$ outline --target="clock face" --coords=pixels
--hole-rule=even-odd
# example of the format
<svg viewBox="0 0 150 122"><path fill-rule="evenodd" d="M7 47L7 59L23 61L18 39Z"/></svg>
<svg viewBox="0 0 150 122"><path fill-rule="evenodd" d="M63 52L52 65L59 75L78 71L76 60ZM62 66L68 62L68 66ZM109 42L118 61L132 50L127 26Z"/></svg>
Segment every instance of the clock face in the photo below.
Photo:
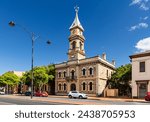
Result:
<svg viewBox="0 0 150 122"><path fill-rule="evenodd" d="M80 35L82 35L82 31L81 30L77 30L77 32L76 33Z"/></svg>
<svg viewBox="0 0 150 122"><path fill-rule="evenodd" d="M74 29L73 31L72 29L72 34L78 35L82 35L82 31L78 29Z"/></svg>
<svg viewBox="0 0 150 122"><path fill-rule="evenodd" d="M73 30L72 33L75 34L75 30Z"/></svg>
<svg viewBox="0 0 150 122"><path fill-rule="evenodd" d="M73 29L73 34L78 34L78 30L76 28L74 31Z"/></svg>

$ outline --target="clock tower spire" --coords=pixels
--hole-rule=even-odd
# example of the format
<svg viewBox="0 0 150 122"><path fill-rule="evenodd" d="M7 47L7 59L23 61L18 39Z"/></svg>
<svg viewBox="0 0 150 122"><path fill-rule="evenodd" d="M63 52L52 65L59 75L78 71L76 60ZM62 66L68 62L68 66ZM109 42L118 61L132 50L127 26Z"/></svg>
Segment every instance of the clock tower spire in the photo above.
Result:
<svg viewBox="0 0 150 122"><path fill-rule="evenodd" d="M68 59L71 60L76 60L83 59L85 58L85 54L84 45L85 37L83 35L84 29L81 24L78 17L79 7L76 6L75 9L76 15L74 20L72 24L69 29L70 29L69 44Z"/></svg>

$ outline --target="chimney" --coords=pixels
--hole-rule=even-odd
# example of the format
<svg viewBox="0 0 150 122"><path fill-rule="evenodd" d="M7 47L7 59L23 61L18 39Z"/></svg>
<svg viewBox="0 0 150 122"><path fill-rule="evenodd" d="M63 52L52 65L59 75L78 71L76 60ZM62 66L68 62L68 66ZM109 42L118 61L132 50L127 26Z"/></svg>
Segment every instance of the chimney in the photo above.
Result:
<svg viewBox="0 0 150 122"><path fill-rule="evenodd" d="M106 54L104 52L102 55L102 59L106 60Z"/></svg>
<svg viewBox="0 0 150 122"><path fill-rule="evenodd" d="M115 60L112 60L112 63L115 67Z"/></svg>

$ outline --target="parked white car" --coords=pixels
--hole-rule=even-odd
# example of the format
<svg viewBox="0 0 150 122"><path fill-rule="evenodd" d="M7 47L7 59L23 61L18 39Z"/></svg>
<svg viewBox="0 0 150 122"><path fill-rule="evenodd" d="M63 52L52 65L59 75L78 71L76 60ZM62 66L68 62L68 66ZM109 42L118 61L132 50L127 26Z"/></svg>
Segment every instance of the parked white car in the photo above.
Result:
<svg viewBox="0 0 150 122"><path fill-rule="evenodd" d="M88 98L87 94L78 92L79 91L70 91L68 94L69 99L70 98L74 98L87 99Z"/></svg>
<svg viewBox="0 0 150 122"><path fill-rule="evenodd" d="M1 95L4 95L6 93L4 92L0 92Z"/></svg>
<svg viewBox="0 0 150 122"><path fill-rule="evenodd" d="M0 94L4 95L5 93L5 87L0 87Z"/></svg>

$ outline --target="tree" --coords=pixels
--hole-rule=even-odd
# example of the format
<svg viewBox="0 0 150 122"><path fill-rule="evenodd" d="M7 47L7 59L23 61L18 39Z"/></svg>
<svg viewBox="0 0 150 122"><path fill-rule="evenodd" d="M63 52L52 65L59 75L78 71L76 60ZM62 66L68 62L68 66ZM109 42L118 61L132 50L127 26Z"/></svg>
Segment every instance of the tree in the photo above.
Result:
<svg viewBox="0 0 150 122"><path fill-rule="evenodd" d="M48 83L49 76L48 75L46 72L46 68L44 67L35 67L33 71L34 81L34 85L37 86L40 91L41 91L42 86Z"/></svg>
<svg viewBox="0 0 150 122"><path fill-rule="evenodd" d="M51 65L48 65L47 68L47 72L49 76L49 82L48 82L50 87L50 91L48 91L52 94L55 94L55 67L52 63Z"/></svg>
<svg viewBox="0 0 150 122"><path fill-rule="evenodd" d="M55 83L52 81L54 81L55 69L54 65L47 65L49 66L45 66L35 67L33 69L33 78L34 86L37 86L35 87L39 89L37 90L41 90L42 86L49 83L50 85ZM31 78L32 80L31 75L31 69L30 71L26 71L23 75L21 79L26 85L31 86Z"/></svg>
<svg viewBox="0 0 150 122"><path fill-rule="evenodd" d="M29 71L27 71L22 75L21 80L25 85L30 86L31 84L31 72Z"/></svg>
<svg viewBox="0 0 150 122"><path fill-rule="evenodd" d="M119 95L129 95L131 92L131 88L130 84L131 78L131 72L132 68L131 64L128 64L117 68L116 70L112 75L111 79L109 79L109 86L110 84L111 88L114 88L119 89Z"/></svg>
<svg viewBox="0 0 150 122"><path fill-rule="evenodd" d="M9 86L13 86L18 84L20 80L18 76L15 74L11 72L7 72L5 73L1 76L4 84L8 85Z"/></svg>
<svg viewBox="0 0 150 122"><path fill-rule="evenodd" d="M12 72L7 72L3 74L0 79L1 85L6 86L7 86L7 93L10 92L10 89L12 93L14 89L12 88L16 85L18 85L18 84L20 80L20 79L17 75Z"/></svg>
<svg viewBox="0 0 150 122"><path fill-rule="evenodd" d="M49 76L49 81L53 81L55 76L55 68L53 64L51 65L49 65L45 68L47 68L47 73Z"/></svg>
<svg viewBox="0 0 150 122"><path fill-rule="evenodd" d="M2 76L0 76L0 86L5 86L4 81Z"/></svg>

